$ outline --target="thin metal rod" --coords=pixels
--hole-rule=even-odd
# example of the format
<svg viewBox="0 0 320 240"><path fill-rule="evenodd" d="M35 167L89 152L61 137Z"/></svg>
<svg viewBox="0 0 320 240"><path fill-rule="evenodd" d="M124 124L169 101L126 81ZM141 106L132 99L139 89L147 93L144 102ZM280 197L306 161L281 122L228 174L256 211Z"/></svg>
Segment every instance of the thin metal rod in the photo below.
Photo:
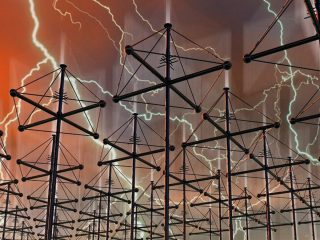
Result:
<svg viewBox="0 0 320 240"><path fill-rule="evenodd" d="M209 232L210 230L209 236L209 240L212 240L212 215L211 211L212 211L210 206L209 211Z"/></svg>
<svg viewBox="0 0 320 240"><path fill-rule="evenodd" d="M107 139L104 139L103 142L108 145L132 157L133 157L131 152L119 146L118 145L111 142ZM160 167L156 166L148 161L145 160L140 157L138 156L140 155L136 155L137 160L138 160L143 163L152 168L158 170L156 171L160 171ZM150 151L144 154L140 154L142 155L145 156L143 155L155 154L153 153L163 152L163 149L158 150ZM106 164L112 163L112 160L108 160L110 161L102 161L98 162L98 166L100 166Z"/></svg>
<svg viewBox="0 0 320 240"><path fill-rule="evenodd" d="M291 193L289 192L292 191L296 197L300 199L300 201L308 207L310 207L309 203L304 199L300 197L300 196L297 192L303 191L307 191L308 189L309 188L295 189L294 188L294 192L287 183L281 179L273 172L270 169L266 168L266 169L270 175L278 181L281 185L287 189L286 191L275 192L271 192L270 191L269 196L274 195ZM256 162L256 163L262 167L264 167L264 165L259 159L254 156L254 154L250 154L250 158ZM319 214L319 210L318 212L316 208L310 208L312 212L313 211L317 214ZM266 196L266 194L259 194L256 196L261 197ZM316 187L312 187L312 189L319 189L320 187L318 186L314 186Z"/></svg>
<svg viewBox="0 0 320 240"><path fill-rule="evenodd" d="M125 224L124 235L124 239L127 239L127 222L125 219Z"/></svg>
<svg viewBox="0 0 320 240"><path fill-rule="evenodd" d="M266 137L266 133L264 129L263 132L263 149L264 161L264 165L266 168L264 172L265 183L266 199L266 212L267 228L266 237L267 235L267 240L271 240L272 239L271 230L271 222L270 205L269 186L269 182L268 165L267 146Z"/></svg>
<svg viewBox="0 0 320 240"><path fill-rule="evenodd" d="M219 194L218 198L219 202L218 203L218 209L219 225L219 239L222 240L222 204L221 199L222 201L221 196L221 171L219 168L218 173L218 177L219 175L218 182L218 196Z"/></svg>
<svg viewBox="0 0 320 240"><path fill-rule="evenodd" d="M318 21L317 16L315 12L312 4L310 0L305 0L305 2L306 6L311 18L316 31L319 36L320 34L320 28L319 19Z"/></svg>
<svg viewBox="0 0 320 240"><path fill-rule="evenodd" d="M259 53L253 54L252 55L246 54L244 57L244 61L245 63L249 63L253 60L258 58L266 56L292 48L315 41L320 39L320 37L317 33L316 35L293 42L277 47L264 51Z"/></svg>
<svg viewBox="0 0 320 240"><path fill-rule="evenodd" d="M307 179L308 183L309 191L308 190L309 196L310 212L311 227L312 231L312 239L315 240L315 230L314 221L314 217L312 209L313 208L312 195L311 186L311 182L310 178Z"/></svg>
<svg viewBox="0 0 320 240"><path fill-rule="evenodd" d="M55 218L54 225L53 235L53 239L56 239L58 236L58 223L59 221L58 216L57 207L55 207L55 210L54 214ZM58 199L55 199L55 206L58 206ZM28 232L27 235L28 237Z"/></svg>
<svg viewBox="0 0 320 240"><path fill-rule="evenodd" d="M228 207L229 227L229 240L233 240L233 212L232 189L232 176L231 172L232 170L231 149L231 144L230 125L230 121L229 100L229 88L224 88L225 94L225 101L226 121L226 128L225 133L226 131L227 148L226 152L227 156L227 168L228 188Z"/></svg>
<svg viewBox="0 0 320 240"><path fill-rule="evenodd" d="M276 227L291 226L292 226L292 223L280 223L278 224L272 224L271 226L271 230L272 228L274 232L276 231ZM261 225L257 226L249 227L249 229L264 229L267 227L263 225Z"/></svg>
<svg viewBox="0 0 320 240"><path fill-rule="evenodd" d="M308 206L304 207L296 207L295 210L298 211L307 210L311 208ZM290 212L293 210L291 209L281 209L280 212L282 213L286 212ZM319 208L320 208L320 206L313 206L314 209ZM300 225L300 222L299 223Z"/></svg>
<svg viewBox="0 0 320 240"><path fill-rule="evenodd" d="M292 213L293 231L293 240L297 240L297 230L296 217L295 200L294 195L292 190L290 193L291 201ZM293 177L293 168L291 165L289 170L290 186L293 191L294 190ZM291 157L289 157L290 164L291 163L293 163L293 161Z"/></svg>
<svg viewBox="0 0 320 240"><path fill-rule="evenodd" d="M187 234L186 227L186 194L186 184L183 184L183 240L185 240L187 239L186 234ZM183 148L183 164L182 168L183 174L183 182L187 181L186 180L186 148ZM210 237L211 239L211 235L210 233Z"/></svg>
<svg viewBox="0 0 320 240"><path fill-rule="evenodd" d="M286 194L292 192L297 195L296 196L298 198L306 205L310 208L311 208L309 204L305 201L299 196L300 195L295 193L301 192L308 191L309 189L309 187L302 188L298 188L291 190L289 186L288 185L288 190L276 192L270 192L269 195L270 196L278 195L282 194ZM320 189L320 186L314 186L310 188L310 190L312 190ZM260 197L264 197L267 195L265 194L259 194L256 196ZM318 213L318 211L315 211L315 207L313 207L312 210L314 210L315 213ZM284 185L283 182L279 181L283 184L281 185Z"/></svg>
<svg viewBox="0 0 320 240"><path fill-rule="evenodd" d="M245 194L245 217L246 233L246 240L249 240L249 231L248 216L248 198L247 187L244 188Z"/></svg>
<svg viewBox="0 0 320 240"><path fill-rule="evenodd" d="M153 211L154 207L153 205L154 199L153 201L154 195L153 197L154 193L154 182L152 179L151 183L151 187L150 202L150 212L151 210L150 215L150 240L154 239L153 238Z"/></svg>
<svg viewBox="0 0 320 240"><path fill-rule="evenodd" d="M3 221L3 226L2 239L5 240L5 236L6 230L7 219L9 204L10 194L10 190L11 186L9 182L8 187L8 189L6 197L5 209Z"/></svg>
<svg viewBox="0 0 320 240"><path fill-rule="evenodd" d="M257 168L243 171L232 173L233 176L236 176L249 173L255 173L261 171L265 171L267 168L267 170L276 169L280 168L291 167L295 165L309 164L310 162L310 160L300 160L302 161L288 162L290 163L276 165L265 167Z"/></svg>
<svg viewBox="0 0 320 240"><path fill-rule="evenodd" d="M18 206L16 206L15 216L14 219L14 223L13 236L13 240L15 240L16 231L17 225L18 210Z"/></svg>
<svg viewBox="0 0 320 240"><path fill-rule="evenodd" d="M149 64L136 53L133 48L132 48L128 46L126 48L128 54L130 54L137 60L142 64L159 79L162 83L142 89L122 95L123 96L114 96L113 99L115 102L138 95L158 89L167 86L170 88L187 103L194 109L198 112L200 112L201 108L195 104L176 88L173 84L176 83L184 81L185 80L180 80L176 82L172 83L167 82L165 78L156 70ZM169 61L171 61L171 55Z"/></svg>
<svg viewBox="0 0 320 240"><path fill-rule="evenodd" d="M198 187L191 184L192 183L197 183L203 181L215 179L219 179L218 178L217 176L212 176L201 178L193 179L184 181L181 179L177 177L172 174L169 176L177 181L173 183L170 183L170 187L173 186L186 185L191 188L199 192L202 192L202 189ZM160 189L164 187L164 185L158 185L153 188L155 189Z"/></svg>
<svg viewBox="0 0 320 240"><path fill-rule="evenodd" d="M94 240L95 239L96 231L95 233L96 225L96 210L94 210L93 213L94 216L92 225L93 227L92 235L93 239Z"/></svg>
<svg viewBox="0 0 320 240"><path fill-rule="evenodd" d="M108 194L107 199L107 219L106 236L106 240L110 239L109 238L110 224L110 216L111 200L111 194ZM109 166L109 170L108 183L108 193L111 193L112 176L112 162Z"/></svg>
<svg viewBox="0 0 320 240"><path fill-rule="evenodd" d="M228 62L224 63L211 68L181 77L172 80L172 81L168 82L168 81L160 83L156 85L150 86L140 90L134 91L130 93L124 94L120 96L114 96L113 99L114 102L119 102L119 101L145 93L159 89L164 87L173 89L176 88L172 85L194 78L213 72L225 69L226 70L230 69L232 63ZM201 107L196 105L191 101L184 95L178 91L175 91L182 99L188 103L191 107L195 109L196 113L201 111Z"/></svg>
<svg viewBox="0 0 320 240"><path fill-rule="evenodd" d="M54 153L55 155L55 149L56 137L57 136L53 135L52 147L51 162L51 172L49 180L48 200L47 207L46 223L45 232L46 239L48 239L48 240L52 238L52 227L54 223L54 213L55 205L54 207L55 197L55 192L53 196L52 192L54 190L51 188L55 188L54 184L52 183L53 181L53 173L55 166L53 165L56 165L55 160Z"/></svg>
<svg viewBox="0 0 320 240"><path fill-rule="evenodd" d="M134 157L132 153L131 152L129 156L121 157L110 160L105 161L101 161L99 162L99 166L110 164L112 161L113 163L115 162L117 163L121 161L130 160ZM146 152L140 153L135 155L136 160L140 160L141 158L146 156L151 155L158 153L164 152L166 150L161 148L162 149L158 149ZM149 164L147 165L152 166L156 169L158 167L149 163ZM145 162L144 160L143 163ZM138 145L137 143L136 145Z"/></svg>
<svg viewBox="0 0 320 240"><path fill-rule="evenodd" d="M133 122L133 137L132 156L132 174L131 193L131 214L130 233L130 239L133 240L135 239L134 233L135 225L135 216L136 218L135 209L135 195L136 189L135 185L136 179L136 163L137 143L137 113L134 113L133 116L134 121Z"/></svg>
<svg viewBox="0 0 320 240"><path fill-rule="evenodd" d="M63 104L65 73L66 69L66 65L61 64L61 78L59 91L58 108L57 115L58 117L56 123L56 134L53 138L52 148L51 165L51 172L49 180L48 203L47 212L46 225L45 230L46 240L51 240L52 238L54 221L55 205L56 190L57 178L57 172L59 149L60 138L61 128L61 123L62 119L58 116L61 116L63 112Z"/></svg>
<svg viewBox="0 0 320 240"><path fill-rule="evenodd" d="M136 213L135 215L135 223L134 224L135 228L134 226L135 232L134 236L135 234L135 239L140 239L138 238L137 238L138 232L137 234L138 228L138 219ZM134 211L137 212L138 208L137 210L137 205L135 205L135 207ZM139 229L141 229L140 227Z"/></svg>
<svg viewBox="0 0 320 240"><path fill-rule="evenodd" d="M100 240L101 223L101 218L102 202L102 194L100 191L99 197L99 201L98 216L98 240Z"/></svg>
<svg viewBox="0 0 320 240"><path fill-rule="evenodd" d="M320 114L316 114L307 116L303 117L297 118L292 118L290 121L291 124L294 124L299 122L303 122L309 120L315 119L320 117Z"/></svg>
<svg viewBox="0 0 320 240"><path fill-rule="evenodd" d="M103 106L105 103L102 101L99 102L85 107L83 107L78 109L65 113L60 116L63 120L64 119L67 117L69 117L77 114L83 112L99 107ZM52 117L42 120L29 124L19 126L22 127L24 131L25 130L47 123L51 122L57 119L58 117L59 116L56 116ZM94 134L93 132L92 134Z"/></svg>
<svg viewBox="0 0 320 240"><path fill-rule="evenodd" d="M21 239L24 239L24 226L25 224L23 220L22 224L21 237Z"/></svg>
<svg viewBox="0 0 320 240"><path fill-rule="evenodd" d="M224 130L206 113L203 114L203 119L206 120L217 128L221 133L222 131L222 135L204 139L199 140L191 142L186 142L181 145L186 146L192 146L198 144L205 143L222 139L226 138L226 135ZM280 126L278 122L275 122L275 123L262 126L254 128L248 129L230 133L230 137L233 137L249 133L257 132L258 131L267 129L272 128L277 128ZM234 140L233 138L230 140ZM236 144L235 140L234 143Z"/></svg>
<svg viewBox="0 0 320 240"><path fill-rule="evenodd" d="M170 181L170 88L168 84L165 88L165 100L166 98L165 105L165 207L164 211L165 213L164 220L165 224L164 229L164 240L169 240L170 236L170 228L169 224L170 218L169 219L170 214L169 210L170 204L170 185L169 187ZM171 79L171 68L170 64L171 52L170 48L171 30L172 26L169 22L165 24L166 32L166 78L166 82L169 83Z"/></svg>

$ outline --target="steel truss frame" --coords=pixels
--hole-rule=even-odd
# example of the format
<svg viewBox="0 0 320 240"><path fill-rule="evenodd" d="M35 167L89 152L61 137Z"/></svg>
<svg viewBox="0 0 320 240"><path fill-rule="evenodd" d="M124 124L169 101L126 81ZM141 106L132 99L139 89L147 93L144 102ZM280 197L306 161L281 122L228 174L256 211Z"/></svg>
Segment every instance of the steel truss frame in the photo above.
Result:
<svg viewBox="0 0 320 240"><path fill-rule="evenodd" d="M120 95L116 94L113 98L114 102L124 101L129 98L156 90L165 87L165 142L166 140L165 149L165 167L164 171L165 173L164 182L165 180L164 188L165 196L164 217L165 221L164 226L164 239L167 240L170 238L170 193L169 195L170 187L170 111L171 106L170 99L170 92L173 91L194 110L199 113L201 110L201 106L195 103L182 93L175 87L175 84L187 81L191 79L206 75L210 73L222 70L229 70L232 64L228 61L222 61L219 63L215 63L215 66L196 72L172 79L171 75L172 73L172 57L171 42L175 47L175 44L172 38L172 32L176 33L185 38L188 39L173 29L171 23L166 23L163 29L137 43L132 46L126 46L126 51L127 55L131 56L143 66L154 76L158 79L161 83L139 90L134 91L126 94ZM137 50L133 47L160 32L161 38L165 35L166 47L165 54L161 54L164 58L163 62L165 67L165 76L164 76L141 56L139 54L139 50ZM154 54L160 54L155 52L149 51L147 56ZM178 56L178 57L180 61L180 56Z"/></svg>
<svg viewBox="0 0 320 240"><path fill-rule="evenodd" d="M73 179L64 175L68 173L75 177L75 171L83 169L83 165L79 163L70 165L65 154L71 156L72 161L77 160L62 144L60 139L62 134L80 135L79 134L67 133L62 132L62 124L65 123L80 131L88 136L93 136L96 140L100 135L96 132L97 127L94 129L86 113L88 111L97 108L103 108L106 104L103 100L93 101L82 100L78 96L72 83L71 78L82 84L67 68L66 64L61 64L59 68L17 89L11 89L10 94L14 99L15 107L17 110L17 105L15 97L31 105L33 109L26 120L22 123L17 112L19 125L18 130L22 132L26 130L30 130L48 123L55 123L55 130L52 138L43 143L25 157L45 145L45 151L51 143L51 153L48 159L49 164L43 164L43 162L39 161L43 154L43 151L35 162L22 159L17 159L17 164L21 167L30 168L26 175L22 176L22 181L37 181L42 182L42 186L48 183L48 190L46 187L43 192L39 193L35 191L27 197L32 205L30 209L33 210L37 209L45 213L45 220L39 215L33 219L37 222L36 228L44 228L44 233L38 233L39 238L48 240L60 238L67 238L73 236L69 231L75 229L72 225L76 222L66 212L77 212L75 205L78 201L78 199L65 192L66 199L60 199L57 195L57 184L63 185L70 184L81 185L80 179ZM23 90L26 86L30 87L30 85L38 84L40 80L45 80L48 76L52 76L49 86L43 94L27 93ZM75 116L82 113L87 119L93 131L88 130L67 117ZM30 123L32 115L38 110L50 115L48 118ZM65 112L63 108L67 101L76 101L81 107L77 109ZM46 105L41 102L44 98L50 98L50 103L57 102L57 112L55 112ZM75 99L68 98L66 91L66 85L67 81L70 85L70 91L74 93ZM52 96L47 93L51 91L59 76L58 90ZM60 153L67 160L67 166L59 163L59 157ZM40 97L39 101L32 100L32 96ZM60 220L60 211L64 212L64 217ZM31 177L30 173L35 171L39 172ZM85 87L97 100L98 97ZM42 132L49 132L46 130L35 130ZM89 105L83 105L88 103L89 101ZM47 196L44 195L47 191Z"/></svg>
<svg viewBox="0 0 320 240"><path fill-rule="evenodd" d="M2 239L11 239L16 240L21 239L35 239L33 229L29 222L30 218L27 212L28 209L25 207L21 201L23 195L20 191L17 185L19 181L15 178L6 165L6 162L2 162L3 159L7 160L11 160L11 155L9 155L6 149L2 136L3 136L3 132L0 129L0 152L2 176L5 177L0 179L0 197L5 199L4 205L0 209L0 220L1 218L0 233Z"/></svg>

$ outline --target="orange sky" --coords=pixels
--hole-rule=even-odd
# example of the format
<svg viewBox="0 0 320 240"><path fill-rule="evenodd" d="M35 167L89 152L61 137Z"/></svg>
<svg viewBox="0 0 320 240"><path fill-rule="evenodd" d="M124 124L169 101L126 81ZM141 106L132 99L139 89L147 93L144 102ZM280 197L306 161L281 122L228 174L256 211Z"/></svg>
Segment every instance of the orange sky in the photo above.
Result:
<svg viewBox="0 0 320 240"><path fill-rule="evenodd" d="M260 65L244 65L241 58L256 42L272 19L262 1L252 0L244 2L239 0L212 3L206 0L198 1L172 1L172 21L179 31L204 45L214 45L222 57L229 58L233 61L234 67L230 73L232 89L251 103L255 103L261 100L263 90L273 86L281 80L281 75L272 66ZM71 71L84 79L94 79L106 90L114 94L120 71L118 50L114 46L107 33L114 39L118 48L122 33L114 23L108 11L90 1L58 1L58 6L62 13L68 11L72 12L72 21L81 22L81 29L78 23L72 24L69 15L63 16L53 8L51 1L44 1L36 0L36 13L40 20L40 27L37 37L59 64L62 46L65 45L65 61L70 67ZM34 23L30 15L28 0L2 0L0 4L1 13L0 44L0 122L12 107L12 100L9 94L9 89L18 87L21 79L44 57L40 50L33 44L31 35ZM135 7L129 0L124 4L109 0L104 2L109 6L118 24L132 35L127 34L121 48L126 44L136 42L152 32L147 22L140 17L135 11ZM9 128L8 146L14 158L10 163L12 170L16 172L15 159L28 151L40 139L39 135L24 133L17 133L16 124ZM101 138L109 134L131 115L123 108L112 102L109 95L104 95L108 105L104 111ZM164 22L165 11L163 3L138 0L139 12L149 21L155 29L161 28ZM277 115L274 105L277 95L281 96L278 105L281 112L279 119L284 120L287 113L288 105L292 93L287 85L279 93L275 87L266 101L268 113L273 116ZM284 19L286 29L285 42L297 36L306 36L313 28L305 28L305 21L300 25L296 24L297 31L294 23L301 23L299 6L292 9L292 14L297 18L289 17ZM100 146L93 145L91 140L78 139L72 143L72 149L79 155L83 157L82 162L89 158L94 163L98 160L96 156L92 160L92 153L97 154ZM306 51L293 52L294 61L305 65L310 62L319 67L319 58L310 56L314 48L306 48ZM271 33L262 49L279 44L279 27ZM91 174L84 174L84 182L90 180L90 175L98 170L95 164L84 165ZM308 128L307 133L302 136L304 146L313 138L314 132ZM180 144L183 132L180 125L176 121L173 126L179 126L174 141ZM157 116L152 120L156 127L162 126L163 120ZM213 96L217 96L224 85L223 80L214 91ZM288 130L285 124L280 136L287 140ZM40 69L43 74L51 70L51 65L49 64ZM200 117L191 116L189 120L196 125ZM302 88L303 93L308 94L314 89ZM302 93L298 100L300 106L305 99ZM91 84L92 89L102 95L99 88ZM279 1L273 1L273 6L278 9ZM318 154L318 149L312 149L313 153ZM200 97L202 89L198 88ZM299 74L298 81L303 79ZM190 130L186 127L188 136ZM155 101L160 99L155 96ZM0 125L1 130L5 125ZM175 97L174 101L179 102ZM223 11L219 9L228 9Z"/></svg>

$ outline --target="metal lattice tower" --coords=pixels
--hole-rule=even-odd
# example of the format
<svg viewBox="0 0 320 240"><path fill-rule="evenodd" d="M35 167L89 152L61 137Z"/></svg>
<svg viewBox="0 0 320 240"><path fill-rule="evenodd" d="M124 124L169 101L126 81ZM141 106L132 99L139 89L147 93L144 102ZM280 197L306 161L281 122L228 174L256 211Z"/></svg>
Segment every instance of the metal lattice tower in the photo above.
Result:
<svg viewBox="0 0 320 240"><path fill-rule="evenodd" d="M34 239L34 235L33 228L29 223L30 217L27 212L28 210L24 205L21 200L23 195L20 191L18 187L18 180L14 178L14 176L7 166L5 161L11 160L11 157L8 153L3 140L3 133L4 132L0 131L0 145L1 153L0 151L1 162L0 195L1 206L0 209L0 233L2 239L25 239L25 237L29 239Z"/></svg>
<svg viewBox="0 0 320 240"><path fill-rule="evenodd" d="M85 204L85 206L81 211L81 216L78 221L83 223L78 230L77 236L81 237L87 234L92 234L92 236L105 237L108 239L139 239L138 234L142 231L148 231L154 227L152 223L154 211L153 207L149 208L149 204L144 196L152 184L148 185L147 189L140 194L141 190L136 185L137 178L136 174L138 169L145 171L160 171L160 167L157 159L165 152L164 140L160 135L143 120L136 113L107 138L104 139L104 145L98 165L103 168L89 183L85 185L86 193L82 200L92 204ZM93 228L93 223L88 225L88 221L92 215L92 211L97 211L96 219L100 219ZM138 222L150 213L150 223L143 226L138 226ZM131 169L131 179L128 178L122 171L127 168ZM99 202L99 209L92 210L91 206L97 199ZM104 212L100 210L101 202L105 203L105 207ZM128 208L120 209L128 203ZM158 213L164 209L158 209ZM128 146L132 151L127 150ZM173 151L174 147L169 147ZM121 178L125 182L120 182ZM102 227L106 229L101 231ZM152 204L154 202L150 199Z"/></svg>
<svg viewBox="0 0 320 240"><path fill-rule="evenodd" d="M61 64L59 68L17 89L13 89L9 92L13 98L17 98L31 105L32 109L22 123L21 117L22 113L17 114L19 125L18 129L22 132L28 130L32 130L40 132L52 132L52 136L23 157L17 160L17 164L22 168L22 181L35 181L39 183L38 189L26 197L30 200L31 209L39 211L34 219L37 228L44 229L37 235L42 239L72 238L73 225L75 221L69 212L77 212L76 205L78 200L70 190L70 185L80 185L79 176L77 172L83 168L83 166L61 141L62 134L73 135L80 135L91 136L97 139L100 135L96 132L98 126L94 127L92 121L88 116L86 112L96 108L104 108L105 102L101 100L67 69L67 65ZM79 94L79 85L95 100L80 99ZM80 114L82 114L88 125L90 130L78 123ZM37 90L44 86L45 91L40 93L26 92L24 89L27 85L29 89ZM48 116L39 120L33 120L33 116L39 111ZM79 132L67 132L62 129L66 124ZM42 126L50 126L50 123L55 123L52 131L47 128L38 129ZM76 103L77 108L74 108L74 104L68 103ZM17 109L17 101L14 100ZM48 98L48 102L43 101ZM59 185L60 192L57 191Z"/></svg>
<svg viewBox="0 0 320 240"><path fill-rule="evenodd" d="M231 63L220 58L200 46L175 30L170 23L166 23L163 30L159 31L131 46L126 46L126 52L128 56L132 56L140 65L134 70L129 79L123 86L121 86L122 78L120 80L117 92L113 98L114 102L124 101L128 101L127 99L157 90L164 87L165 89L165 131L164 138L166 142L165 155L164 198L165 199L164 216L165 221L164 226L164 239L169 239L170 233L169 229L170 221L170 159L170 110L173 105L171 104L170 99L171 92L176 93L183 102L187 103L189 107L197 112L201 111L202 100L200 104L196 102L189 83L189 80L197 78L217 71L228 70L231 68ZM173 36L174 34L184 39L184 41L191 43L201 48L204 52L209 53L214 60L208 61L202 59L188 58L180 55ZM149 87L127 93L125 91L132 80L133 79L138 77L138 72L140 69L142 65L153 77L160 81L160 83ZM207 67L197 72L187 73L182 60L188 60L194 62L206 63ZM158 34L160 35L156 42L149 51L138 49L139 46ZM177 88L176 85L183 82L187 83L191 93L192 97L191 99ZM158 69L164 68L163 73L155 67L153 63L149 62L149 56L160 56L160 65L158 65ZM156 50L161 40L164 42L164 53L161 53L161 47L158 52ZM174 68L174 64L175 64L181 67L180 73ZM130 102L142 103L135 100Z"/></svg>

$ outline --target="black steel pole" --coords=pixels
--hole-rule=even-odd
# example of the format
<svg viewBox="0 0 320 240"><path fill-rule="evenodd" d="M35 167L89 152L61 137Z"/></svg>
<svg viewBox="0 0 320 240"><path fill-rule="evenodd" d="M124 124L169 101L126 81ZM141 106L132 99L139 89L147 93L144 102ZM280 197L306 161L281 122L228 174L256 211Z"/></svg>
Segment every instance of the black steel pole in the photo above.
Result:
<svg viewBox="0 0 320 240"><path fill-rule="evenodd" d="M312 19L313 24L318 35L320 35L320 29L319 20L317 18L317 13L316 15L317 9L314 9L313 4L312 6L311 0L305 0L305 3L311 19ZM315 2L315 6L316 8L316 4Z"/></svg>
<svg viewBox="0 0 320 240"><path fill-rule="evenodd" d="M110 220L110 215L111 199L111 192L112 176L112 163L110 163L109 168L108 185L108 193L109 193L107 197L107 222L106 233L107 231L106 236L106 240L110 239L109 238Z"/></svg>
<svg viewBox="0 0 320 240"><path fill-rule="evenodd" d="M135 233L134 236L135 234L135 239L139 239L137 237L138 225L138 221L137 223L138 219L136 214L135 216L135 225L134 223L135 227L134 230L135 228ZM138 208L137 210L137 205L135 205L135 211L137 214Z"/></svg>
<svg viewBox="0 0 320 240"><path fill-rule="evenodd" d="M133 116L133 137L132 156L132 174L131 193L131 209L130 236L130 240L134 240L135 239L134 232L135 234L134 228L135 230L135 216L136 218L135 209L135 192L136 185L135 187L136 179L136 164L137 144L137 113L134 113Z"/></svg>
<svg viewBox="0 0 320 240"><path fill-rule="evenodd" d="M182 168L183 174L183 185L182 183L183 189L183 240L186 240L186 220L187 222L186 217L186 184L184 184L186 181L186 149L187 148L183 147L183 164ZM210 232L210 236L211 238L211 234Z"/></svg>
<svg viewBox="0 0 320 240"><path fill-rule="evenodd" d="M265 179L266 203L266 211L267 229L267 240L271 240L272 236L271 235L271 223L270 204L269 187L269 183L268 166L268 159L267 150L266 133L264 129L263 131L263 148L264 164L265 168L264 175Z"/></svg>
<svg viewBox="0 0 320 240"><path fill-rule="evenodd" d="M169 194L170 188L169 184L170 180L170 128L170 87L166 85L165 90L165 99L166 97L165 104L165 205L164 209L165 215L164 223L165 221L164 232L164 240L169 240L170 235L169 228L169 213L170 199ZM172 26L170 23L166 23L164 26L166 29L166 80L168 83L171 79L171 67L170 63L171 55L170 47L171 35L171 30Z"/></svg>
<svg viewBox="0 0 320 240"><path fill-rule="evenodd" d="M55 208L55 213L54 211L55 220L53 224L54 224L53 236L53 240L54 239L58 238L58 225L57 225L59 221L58 216L57 208L56 206ZM57 202L58 202L56 198L55 200L55 205L57 206ZM28 232L27 235L28 237Z"/></svg>
<svg viewBox="0 0 320 240"><path fill-rule="evenodd" d="M226 87L224 88L225 94L225 104L226 126L226 132L227 138L226 136L227 144L227 168L228 188L228 207L229 227L229 240L233 240L233 215L232 211L233 211L232 190L232 176L231 172L232 170L231 149L231 143L230 124L230 120L229 99L229 89L230 88Z"/></svg>
<svg viewBox="0 0 320 240"><path fill-rule="evenodd" d="M54 212L55 206L54 208L55 199L55 195L52 195L53 181L53 172L55 163L54 159L55 159L54 155L55 153L56 137L54 134L52 137L52 143L51 162L51 171L49 179L48 199L47 210L46 220L45 235L45 239L48 240L52 238L52 229L54 221Z"/></svg>
<svg viewBox="0 0 320 240"><path fill-rule="evenodd" d="M124 234L124 239L127 239L127 224L128 224L126 220L125 221L125 227L124 232L125 236Z"/></svg>
<svg viewBox="0 0 320 240"><path fill-rule="evenodd" d="M209 209L209 232L210 230L209 236L209 240L212 240L212 219L211 206Z"/></svg>
<svg viewBox="0 0 320 240"><path fill-rule="evenodd" d="M11 187L9 182L8 187L8 189L6 197L5 209L3 222L3 226L2 239L5 240L6 227L7 221L8 209L9 205L10 193L10 189Z"/></svg>
<svg viewBox="0 0 320 240"><path fill-rule="evenodd" d="M290 181L290 186L292 190L290 193L291 200L292 212L293 231L293 239L296 240L297 240L297 230L296 217L295 200L293 192L294 190L294 185L293 180L294 182L293 175L293 167L294 166L290 165L289 173ZM293 163L293 161L291 157L289 157L290 164L291 163Z"/></svg>
<svg viewBox="0 0 320 240"><path fill-rule="evenodd" d="M257 53L251 55L247 54L244 57L244 61L245 63L249 63L253 60L279 52L293 48L299 46L315 41L320 39L320 37L318 34L316 35L293 42L277 47Z"/></svg>
<svg viewBox="0 0 320 240"><path fill-rule="evenodd" d="M222 204L221 199L222 201L221 196L221 171L222 170L218 169L218 178L219 176L218 181L218 209L219 225L219 239L222 240Z"/></svg>
<svg viewBox="0 0 320 240"><path fill-rule="evenodd" d="M16 206L15 216L14 219L14 223L13 236L13 240L15 240L16 231L17 225L17 220L18 210L18 206Z"/></svg>
<svg viewBox="0 0 320 240"><path fill-rule="evenodd" d="M153 190L154 186L154 182L152 178L151 183L151 187L150 202L151 200L150 205L150 212L151 210L150 215L150 240L154 239L153 238L153 200L154 202L153 197L154 197L153 194L154 188Z"/></svg>
<svg viewBox="0 0 320 240"><path fill-rule="evenodd" d="M24 223L25 225L24 221L22 221L22 225L21 236L21 240L24 239Z"/></svg>
<svg viewBox="0 0 320 240"><path fill-rule="evenodd" d="M246 232L246 240L249 240L249 231L248 216L248 198L247 187L244 188L245 194L245 216Z"/></svg>
<svg viewBox="0 0 320 240"><path fill-rule="evenodd" d="M51 157L51 172L49 180L48 203L47 213L46 224L45 232L46 240L51 240L53 235L52 229L54 222L55 197L56 195L57 172L58 160L59 148L61 128L61 121L62 121L61 117L63 113L63 104L64 86L66 66L67 65L61 64L61 78L59 91L58 106L56 125L56 134L53 138L53 153Z"/></svg>
<svg viewBox="0 0 320 240"><path fill-rule="evenodd" d="M100 235L101 227L100 229L101 223L101 218L102 202L102 194L100 191L99 201L98 216L98 240L100 240Z"/></svg>
<svg viewBox="0 0 320 240"><path fill-rule="evenodd" d="M93 217L94 215L93 220L93 224L92 222L93 227L92 236L93 236L93 240L95 239L96 231L95 233L96 225L96 210L93 211Z"/></svg>
<svg viewBox="0 0 320 240"><path fill-rule="evenodd" d="M307 180L308 181L309 193L309 199L310 209L310 213L312 233L312 239L315 240L315 230L314 221L314 217L312 209L313 207L312 196L311 185L311 181L309 177Z"/></svg>

